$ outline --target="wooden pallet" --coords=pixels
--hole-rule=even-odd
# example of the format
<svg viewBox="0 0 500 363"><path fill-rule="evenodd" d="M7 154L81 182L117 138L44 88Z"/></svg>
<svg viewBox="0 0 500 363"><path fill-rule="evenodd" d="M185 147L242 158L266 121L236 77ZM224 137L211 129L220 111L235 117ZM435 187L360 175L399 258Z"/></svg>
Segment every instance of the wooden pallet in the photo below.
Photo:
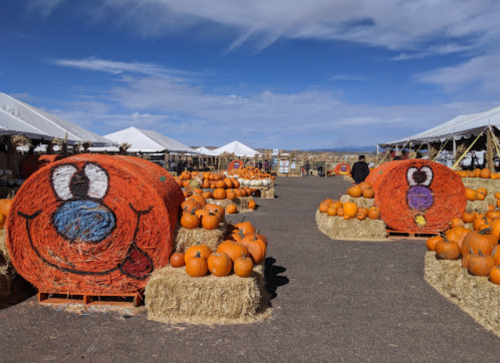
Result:
<svg viewBox="0 0 500 363"><path fill-rule="evenodd" d="M97 305L129 306L138 307L143 303L144 297L144 292L142 291L136 293L122 294L92 294L70 293L72 294L57 292L39 291L37 295L39 304L72 304Z"/></svg>
<svg viewBox="0 0 500 363"><path fill-rule="evenodd" d="M387 235L388 238L392 240L406 240L404 239L413 240L426 240L432 237L440 235L440 232L431 233L405 232L395 231L390 229L386 229Z"/></svg>

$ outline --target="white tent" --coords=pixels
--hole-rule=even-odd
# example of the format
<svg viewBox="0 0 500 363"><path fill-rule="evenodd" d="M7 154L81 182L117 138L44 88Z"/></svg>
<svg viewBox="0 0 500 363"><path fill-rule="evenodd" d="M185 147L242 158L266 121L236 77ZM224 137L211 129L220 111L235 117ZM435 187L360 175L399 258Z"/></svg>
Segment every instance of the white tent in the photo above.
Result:
<svg viewBox="0 0 500 363"><path fill-rule="evenodd" d="M29 138L49 141L55 138L63 139L67 133L68 137L68 144L74 144L89 141L95 146L102 146L113 145L113 142L105 138L83 128L16 99L4 93L0 93L0 135L23 135Z"/></svg>
<svg viewBox="0 0 500 363"><path fill-rule="evenodd" d="M126 151L131 152L156 153L166 152L165 151L177 153L190 153L197 154L197 152L191 148L181 143L155 131L141 129L134 127L130 127L114 133L105 135L105 137L119 144L126 143L124 142L131 144L131 147Z"/></svg>
<svg viewBox="0 0 500 363"><path fill-rule="evenodd" d="M214 154L213 150L211 150L207 148L202 146L202 147L195 148L194 150L199 153L204 155L211 156L216 156L219 154Z"/></svg>
<svg viewBox="0 0 500 363"><path fill-rule="evenodd" d="M463 138L469 138L472 136L477 136L490 125L500 130L500 106L481 113L458 116L447 122L425 131L408 137L393 141L379 144L381 146L403 146L411 142L415 144L431 142L442 142L452 137L456 140Z"/></svg>
<svg viewBox="0 0 500 363"><path fill-rule="evenodd" d="M211 151L216 155L220 155L225 152L230 153L234 153L236 156L241 157L253 157L257 154L261 154L259 152L247 146L240 142L236 140L232 142Z"/></svg>

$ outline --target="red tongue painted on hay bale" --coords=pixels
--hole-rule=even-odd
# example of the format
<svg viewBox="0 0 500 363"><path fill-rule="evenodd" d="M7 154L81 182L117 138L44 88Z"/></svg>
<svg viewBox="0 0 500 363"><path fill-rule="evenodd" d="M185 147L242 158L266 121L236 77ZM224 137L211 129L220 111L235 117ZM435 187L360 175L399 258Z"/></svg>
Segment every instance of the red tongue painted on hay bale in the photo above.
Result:
<svg viewBox="0 0 500 363"><path fill-rule="evenodd" d="M130 276L138 279L142 279L146 277L152 272L153 266L149 257L145 254L132 247L132 250L127 258L122 265L120 269L126 274Z"/></svg>

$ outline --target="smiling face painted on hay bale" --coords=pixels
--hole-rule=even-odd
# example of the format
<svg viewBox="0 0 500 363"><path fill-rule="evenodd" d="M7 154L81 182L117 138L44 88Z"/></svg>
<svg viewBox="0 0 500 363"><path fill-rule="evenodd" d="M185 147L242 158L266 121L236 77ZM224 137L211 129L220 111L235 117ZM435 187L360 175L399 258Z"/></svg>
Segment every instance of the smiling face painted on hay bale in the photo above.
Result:
<svg viewBox="0 0 500 363"><path fill-rule="evenodd" d="M22 275L40 289L85 292L106 292L110 293L132 291L145 286L146 280L153 269L167 264L172 242L169 237L170 229L169 216L165 206L153 188L132 172L134 167L121 159L104 164L91 161L60 162L38 174L35 183L41 196L32 198L29 203L17 203L14 207L17 217L8 230L16 229L15 235L10 238L14 255L18 257L14 263Z"/></svg>
<svg viewBox="0 0 500 363"><path fill-rule="evenodd" d="M375 202L379 207L381 217L388 226L396 231L407 232L433 233L447 229L450 219L461 215L465 209L466 202L464 185L458 176L450 169L438 163L420 159L398 161L388 166L383 174L375 194Z"/></svg>

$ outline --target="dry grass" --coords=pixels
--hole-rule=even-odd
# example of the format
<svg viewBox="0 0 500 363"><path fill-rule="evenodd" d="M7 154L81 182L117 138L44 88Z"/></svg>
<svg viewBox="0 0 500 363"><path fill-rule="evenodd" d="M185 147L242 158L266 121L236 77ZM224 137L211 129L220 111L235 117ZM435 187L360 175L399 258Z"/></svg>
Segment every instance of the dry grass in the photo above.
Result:
<svg viewBox="0 0 500 363"><path fill-rule="evenodd" d="M486 212L488 209L488 204L489 204L486 200L482 201L477 200L475 201L467 201L466 208L466 212L470 213L473 212ZM496 207L496 200L495 198L495 202L490 204L494 204Z"/></svg>
<svg viewBox="0 0 500 363"><path fill-rule="evenodd" d="M331 238L335 240L370 241L391 241L387 238L386 225L382 220L374 220L368 219L361 221L354 219L345 220L340 217L332 217L317 210L316 215L316 222L319 230Z"/></svg>
<svg viewBox="0 0 500 363"><path fill-rule="evenodd" d="M247 323L260 321L269 315L269 296L265 288L264 265L255 266L253 275L248 278L242 278L232 275L225 277L217 277L210 275L200 278L192 278L187 275L184 268L173 268L168 266L157 271L152 275L146 288L146 306L148 310L148 319L168 323L211 324L228 324Z"/></svg>
<svg viewBox="0 0 500 363"><path fill-rule="evenodd" d="M184 252L190 247L198 243L207 245L209 247L214 251L216 250L220 243L224 241L227 233L227 225L225 221L220 223L218 228L214 230L207 230L201 227L193 229L187 229L183 227L178 223L175 230L173 251Z"/></svg>
<svg viewBox="0 0 500 363"><path fill-rule="evenodd" d="M469 275L466 269L461 268L461 260L454 261L440 260L436 259L435 252L427 252L425 258L425 269L424 276L425 280L439 292L466 312L484 327L500 337L500 286L494 284L488 281L488 277L478 277Z"/></svg>
<svg viewBox="0 0 500 363"><path fill-rule="evenodd" d="M374 206L374 199L369 199L361 197L359 198L352 198L351 196L347 195L342 195L340 199L342 203L350 202L354 203L359 207L370 208Z"/></svg>
<svg viewBox="0 0 500 363"><path fill-rule="evenodd" d="M263 199L274 199L275 197L275 190L274 188L270 188L266 190L260 190L262 200Z"/></svg>
<svg viewBox="0 0 500 363"><path fill-rule="evenodd" d="M228 205L233 204L237 205L237 211L240 213L254 211L248 208L248 202L255 199L252 197L239 197L241 198L236 198L232 201L227 199L219 200L213 199L211 198L207 199L207 203L215 204L221 206L222 206L225 210Z"/></svg>
<svg viewBox="0 0 500 363"><path fill-rule="evenodd" d="M344 174L343 179L352 183L354 183L354 179L349 175L345 175Z"/></svg>

